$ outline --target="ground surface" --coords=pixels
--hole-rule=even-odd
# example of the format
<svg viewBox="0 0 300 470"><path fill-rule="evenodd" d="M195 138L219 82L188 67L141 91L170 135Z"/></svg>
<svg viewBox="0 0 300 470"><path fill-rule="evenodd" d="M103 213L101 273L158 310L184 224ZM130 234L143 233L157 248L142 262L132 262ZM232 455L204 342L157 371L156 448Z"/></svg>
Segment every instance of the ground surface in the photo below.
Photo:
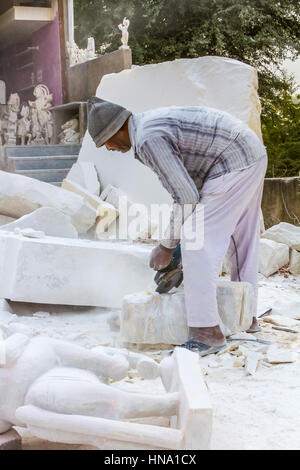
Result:
<svg viewBox="0 0 300 470"><path fill-rule="evenodd" d="M241 349L244 353L250 350L258 350L263 357L254 376L246 375L245 367L237 367L233 365L239 358L239 350L228 352L216 358L211 356L200 360L212 401L214 412L214 421L212 441L212 449L300 449L300 360L290 364L270 365L264 360L265 346L248 343L243 343ZM88 348L100 345L119 346L118 333L110 331L107 321L110 314L109 310L43 306L43 312L36 313L36 306L20 304L14 304L14 309L18 313L14 322L10 327L11 331L20 331L28 329L35 335L45 335L66 340L70 340ZM300 317L300 276L287 278L278 274L268 279L260 276L259 299L259 313L263 313L268 307L273 307L274 313L290 317ZM300 324L293 327L299 334L274 330L272 325L261 320L262 332L254 335L258 338L270 340L281 348L292 349L300 354ZM159 379L152 381L145 381L131 373L131 376L114 386L136 391L146 390L150 394L164 391ZM23 433L23 444L25 449L81 449L85 447L50 443L34 438L27 433ZM119 444L107 441L103 445L103 449L133 449L133 445ZM159 350L146 352L157 360L160 356ZM164 420L155 424L168 425Z"/></svg>

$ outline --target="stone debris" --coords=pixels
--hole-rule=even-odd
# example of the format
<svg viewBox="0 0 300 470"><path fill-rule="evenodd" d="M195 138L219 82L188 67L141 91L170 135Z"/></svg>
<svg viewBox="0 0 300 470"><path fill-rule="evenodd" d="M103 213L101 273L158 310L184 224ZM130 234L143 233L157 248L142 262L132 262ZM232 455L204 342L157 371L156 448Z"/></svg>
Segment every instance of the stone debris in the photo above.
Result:
<svg viewBox="0 0 300 470"><path fill-rule="evenodd" d="M268 315L270 316L263 317L262 320L263 322L268 323L274 324L275 326L292 327L299 326L300 328L300 321L297 320L292 318L280 315Z"/></svg>
<svg viewBox="0 0 300 470"><path fill-rule="evenodd" d="M248 350L246 354L245 366L245 370L247 375L255 375L258 366L259 360L263 358L262 354L252 351Z"/></svg>
<svg viewBox="0 0 300 470"><path fill-rule="evenodd" d="M184 343L188 338L188 330L186 318L185 301L183 292L177 292L173 294L165 294L161 295L157 293L140 292L124 297L121 316L121 337L124 342L143 344L171 344L178 345ZM235 283L228 281L220 281L218 285L217 294L220 318L226 331L231 333L245 329L249 327L252 321L253 311L253 294L252 287L247 283Z"/></svg>
<svg viewBox="0 0 300 470"><path fill-rule="evenodd" d="M300 227L284 222L282 222L273 226L264 232L262 236L264 238L288 245L291 248L300 251Z"/></svg>
<svg viewBox="0 0 300 470"><path fill-rule="evenodd" d="M241 368L245 367L245 362L240 359L236 359L233 364L234 367Z"/></svg>
<svg viewBox="0 0 300 470"><path fill-rule="evenodd" d="M296 276L296 275L300 275L300 251L299 251L292 249L291 252L290 263L290 267L289 269L292 274Z"/></svg>
<svg viewBox="0 0 300 470"><path fill-rule="evenodd" d="M285 244L279 243L270 239L264 239L264 238L260 240L259 261L259 272L267 277L275 273L281 268L289 263L289 247Z"/></svg>
<svg viewBox="0 0 300 470"><path fill-rule="evenodd" d="M90 193L82 187L77 184L65 179L62 184L62 188L69 191L79 195L83 197L89 205L90 205L96 210L97 214L97 219L95 229L96 238L105 231L119 215L119 212L115 207L108 203L103 201L99 198Z"/></svg>
<svg viewBox="0 0 300 470"><path fill-rule="evenodd" d="M94 208L84 200L84 198L56 186L31 178L21 175L0 171L0 213L12 217L18 218L30 213L42 207L50 207L55 209L70 217L72 224L79 233L84 233L94 225L97 214Z"/></svg>
<svg viewBox="0 0 300 470"><path fill-rule="evenodd" d="M289 350L287 349L280 349L275 346L275 345L271 345L273 346L270 346L267 352L267 360L270 364L291 363L296 361L297 359L297 353Z"/></svg>
<svg viewBox="0 0 300 470"><path fill-rule="evenodd" d="M35 230L31 228L27 228L21 229L17 227L17 228L14 229L14 233L17 235L21 235L21 236L29 238L40 239L45 238L46 234L42 231Z"/></svg>
<svg viewBox="0 0 300 470"><path fill-rule="evenodd" d="M31 229L44 232L47 236L70 238L78 238L78 233L74 226L72 225L70 216L66 215L59 210L49 207L44 207L34 211L31 213L24 216L9 224L2 226L0 230L10 231L14 232L16 228L21 229Z"/></svg>
<svg viewBox="0 0 300 470"><path fill-rule="evenodd" d="M96 306L112 308L121 308L123 296L134 293L137 289L146 289L153 279L153 272L148 265L151 248L146 245L129 245L116 242L94 242L85 240L67 239L48 237L41 239L33 239L7 232L0 231L0 297L18 301L52 304L71 305Z"/></svg>
<svg viewBox="0 0 300 470"><path fill-rule="evenodd" d="M67 176L68 180L78 184L79 185L84 188L90 193L98 197L100 193L100 183L98 177L97 171L96 171L94 163L89 161L84 162L78 162L73 165L70 171Z"/></svg>
<svg viewBox="0 0 300 470"><path fill-rule="evenodd" d="M300 320L300 299L298 300L290 300L287 298L278 298L274 304L272 310L272 315L280 315L286 317L292 318L293 319Z"/></svg>

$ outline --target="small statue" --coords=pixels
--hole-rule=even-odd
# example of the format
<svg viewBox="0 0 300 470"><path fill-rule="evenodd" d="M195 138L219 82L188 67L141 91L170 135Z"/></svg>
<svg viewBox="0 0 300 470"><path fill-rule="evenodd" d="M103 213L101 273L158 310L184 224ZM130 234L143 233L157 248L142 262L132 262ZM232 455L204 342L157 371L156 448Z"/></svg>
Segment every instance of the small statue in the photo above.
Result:
<svg viewBox="0 0 300 470"><path fill-rule="evenodd" d="M10 95L7 105L8 106L8 110L7 129L5 139L5 143L9 145L16 145L17 129L18 116L20 109L20 99L19 94L15 93Z"/></svg>
<svg viewBox="0 0 300 470"><path fill-rule="evenodd" d="M80 142L80 133L78 132L79 126L79 122L77 118L75 118L68 121L63 125L61 127L62 131L59 135L59 142L63 144L79 144Z"/></svg>
<svg viewBox="0 0 300 470"><path fill-rule="evenodd" d="M76 43L74 42L67 42L67 47L69 59L69 65L72 66L82 63L83 63L89 60L95 59L97 56L95 52L95 41L93 37L89 37L91 38L88 38L87 48L85 49L80 49Z"/></svg>
<svg viewBox="0 0 300 470"><path fill-rule="evenodd" d="M89 59L91 60L95 58L96 57L95 50L95 41L93 37L89 37L88 39L87 48L87 54Z"/></svg>
<svg viewBox="0 0 300 470"><path fill-rule="evenodd" d="M53 136L53 122L51 113L49 109L52 105L53 96L50 92L47 86L41 84L36 87L35 88L33 93L36 98L34 102L29 100L29 104L32 110L36 109L37 113L36 114L38 123L39 123L42 136L45 144L50 144ZM36 133L37 135L37 128Z"/></svg>
<svg viewBox="0 0 300 470"><path fill-rule="evenodd" d="M6 140L8 121L8 117L7 106L1 106L0 111L0 146L6 144Z"/></svg>
<svg viewBox="0 0 300 470"><path fill-rule="evenodd" d="M32 137L31 133L30 132L31 128L30 111L28 104L24 103L23 103L20 115L21 114L22 118L18 121L17 130L17 135L21 140L21 145L25 145L27 141L28 146L29 145L30 145Z"/></svg>
<svg viewBox="0 0 300 470"><path fill-rule="evenodd" d="M35 145L41 145L45 144L45 142L42 136L42 130L39 122L37 109L32 107L31 112L31 134L32 136L31 143Z"/></svg>
<svg viewBox="0 0 300 470"><path fill-rule="evenodd" d="M122 41L122 46L120 46L120 49L129 49L128 42L129 37L128 28L131 22L125 17L124 16L123 23L118 25L118 27L122 32L121 43Z"/></svg>

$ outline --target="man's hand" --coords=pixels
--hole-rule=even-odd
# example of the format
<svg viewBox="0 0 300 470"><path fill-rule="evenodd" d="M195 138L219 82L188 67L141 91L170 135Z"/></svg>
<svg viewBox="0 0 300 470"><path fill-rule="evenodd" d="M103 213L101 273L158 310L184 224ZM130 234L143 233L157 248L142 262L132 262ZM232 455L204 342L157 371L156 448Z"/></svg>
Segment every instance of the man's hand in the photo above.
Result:
<svg viewBox="0 0 300 470"><path fill-rule="evenodd" d="M174 248L170 249L163 246L164 245L160 245L156 247L152 250L152 251L150 259L150 267L157 271L163 269L169 265L171 261L174 249Z"/></svg>

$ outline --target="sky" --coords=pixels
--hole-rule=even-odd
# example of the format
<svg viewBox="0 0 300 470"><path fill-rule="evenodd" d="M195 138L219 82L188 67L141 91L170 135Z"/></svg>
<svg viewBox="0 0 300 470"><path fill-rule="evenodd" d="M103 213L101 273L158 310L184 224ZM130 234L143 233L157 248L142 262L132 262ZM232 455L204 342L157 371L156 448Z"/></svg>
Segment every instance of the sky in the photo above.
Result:
<svg viewBox="0 0 300 470"><path fill-rule="evenodd" d="M287 71L294 74L299 86L300 86L300 58L297 59L297 60L293 62L291 60L287 60L286 59L285 64Z"/></svg>

